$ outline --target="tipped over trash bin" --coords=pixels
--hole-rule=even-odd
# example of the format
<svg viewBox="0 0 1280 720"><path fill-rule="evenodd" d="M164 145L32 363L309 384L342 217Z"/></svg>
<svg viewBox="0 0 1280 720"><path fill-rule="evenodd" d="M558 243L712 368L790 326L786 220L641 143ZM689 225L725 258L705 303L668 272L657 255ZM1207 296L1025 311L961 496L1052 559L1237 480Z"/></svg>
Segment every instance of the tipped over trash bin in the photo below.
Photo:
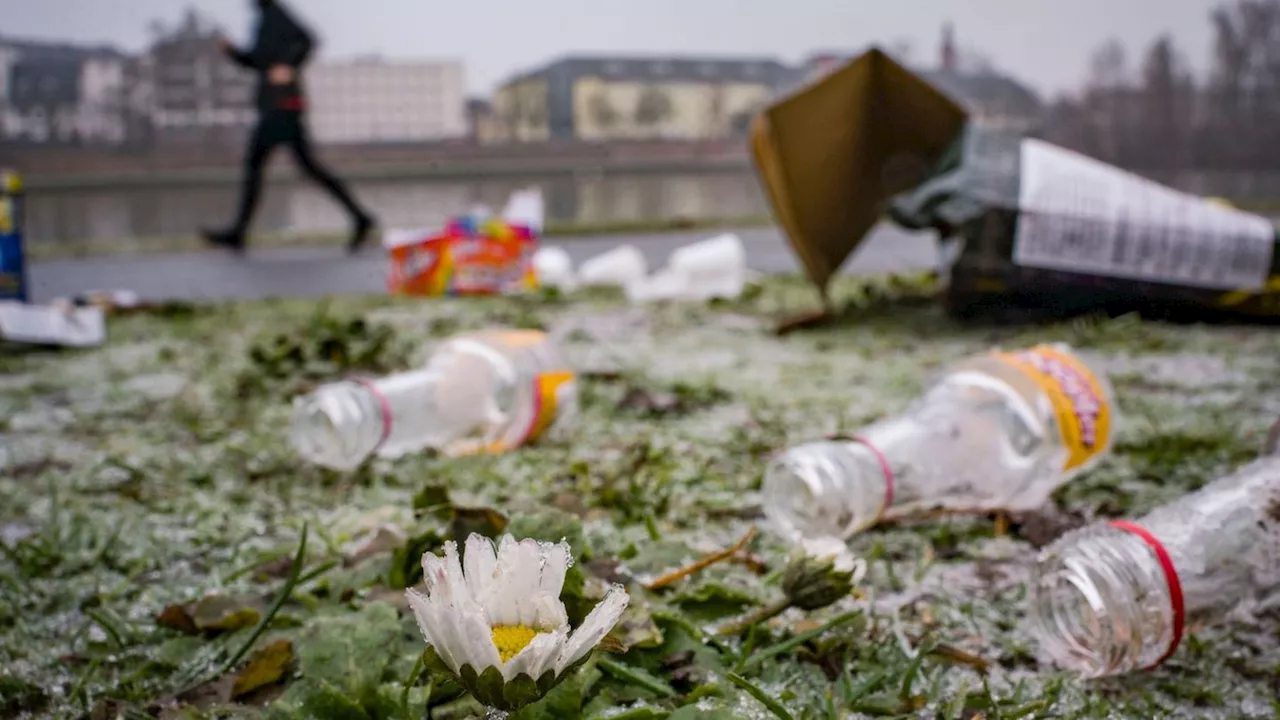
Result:
<svg viewBox="0 0 1280 720"><path fill-rule="evenodd" d="M937 89L878 50L871 50L830 75L765 108L752 125L752 152L774 214L829 311L834 310L827 291L830 280L883 216L909 229L935 229L943 243L948 309L959 317L1013 309L1064 315L1099 310L1177 315L1202 313L1280 319L1280 259L1276 228L1267 218L1176 190L1046 142L983 126Z"/></svg>

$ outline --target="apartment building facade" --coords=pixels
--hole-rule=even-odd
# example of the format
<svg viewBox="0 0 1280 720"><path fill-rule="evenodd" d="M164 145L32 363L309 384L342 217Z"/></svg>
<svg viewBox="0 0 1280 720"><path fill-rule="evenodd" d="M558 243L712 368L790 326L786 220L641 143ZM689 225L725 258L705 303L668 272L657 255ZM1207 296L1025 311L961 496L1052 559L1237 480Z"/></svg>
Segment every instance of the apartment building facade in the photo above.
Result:
<svg viewBox="0 0 1280 720"><path fill-rule="evenodd" d="M122 146L131 139L135 118L127 111L131 58L115 49L105 46L81 46L0 38L0 143L48 145Z"/></svg>
<svg viewBox="0 0 1280 720"><path fill-rule="evenodd" d="M467 137L468 132L467 105L463 62L455 60L388 60L374 59L328 60L314 63L303 77L309 94L311 132L317 142L328 144L366 144L426 142Z"/></svg>
<svg viewBox="0 0 1280 720"><path fill-rule="evenodd" d="M569 57L515 78L501 86L493 98L493 113L502 131L495 134L494 142L534 142L552 140L610 141L615 140L704 140L728 137L746 132L751 116L771 99L792 77L792 71L773 58L621 57Z"/></svg>

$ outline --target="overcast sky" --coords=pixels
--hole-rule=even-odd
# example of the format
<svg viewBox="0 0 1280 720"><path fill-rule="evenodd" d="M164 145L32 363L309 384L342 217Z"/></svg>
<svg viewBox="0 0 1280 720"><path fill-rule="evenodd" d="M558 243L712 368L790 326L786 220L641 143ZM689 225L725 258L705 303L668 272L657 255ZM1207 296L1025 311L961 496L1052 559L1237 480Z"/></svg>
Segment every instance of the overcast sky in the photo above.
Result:
<svg viewBox="0 0 1280 720"><path fill-rule="evenodd" d="M794 62L815 49L861 49L874 42L887 47L904 40L911 44L914 62L934 65L942 23L953 21L960 46L981 50L1003 70L1049 95L1076 89L1085 77L1091 51L1111 36L1130 46L1132 59L1161 32L1171 34L1197 71L1207 66L1213 37L1207 16L1217 0L603 0L286 0L322 37L321 57L347 57L375 52L386 56L459 58L465 61L470 91L485 94L508 75L567 53L767 55ZM176 22L186 4L179 0L0 0L0 34L111 43L135 51L146 45L149 19ZM191 4L238 40L248 36L251 0L193 0Z"/></svg>

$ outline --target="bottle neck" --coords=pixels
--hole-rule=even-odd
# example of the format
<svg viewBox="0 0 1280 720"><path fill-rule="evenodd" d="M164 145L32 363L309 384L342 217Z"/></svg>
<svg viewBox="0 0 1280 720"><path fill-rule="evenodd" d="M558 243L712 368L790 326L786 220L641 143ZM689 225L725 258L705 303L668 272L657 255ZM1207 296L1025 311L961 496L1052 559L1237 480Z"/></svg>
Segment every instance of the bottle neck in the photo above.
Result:
<svg viewBox="0 0 1280 720"><path fill-rule="evenodd" d="M394 423L393 410L376 382L344 381L323 386L312 393L295 401L292 426L292 439L296 450L305 459L316 464L340 470L355 469L390 437Z"/></svg>
<svg viewBox="0 0 1280 720"><path fill-rule="evenodd" d="M772 461L766 470L762 491L764 510L778 531L789 538L824 537L846 538L873 525L894 499L893 475L886 472L888 462L875 446L861 441L838 439L800 445L787 450Z"/></svg>
<svg viewBox="0 0 1280 720"><path fill-rule="evenodd" d="M1162 563L1157 544L1140 532L1104 523L1067 534L1043 552L1031 582L1029 629L1046 655L1058 665L1090 678L1119 674L1159 664L1176 648L1182 630L1181 591L1171 563Z"/></svg>

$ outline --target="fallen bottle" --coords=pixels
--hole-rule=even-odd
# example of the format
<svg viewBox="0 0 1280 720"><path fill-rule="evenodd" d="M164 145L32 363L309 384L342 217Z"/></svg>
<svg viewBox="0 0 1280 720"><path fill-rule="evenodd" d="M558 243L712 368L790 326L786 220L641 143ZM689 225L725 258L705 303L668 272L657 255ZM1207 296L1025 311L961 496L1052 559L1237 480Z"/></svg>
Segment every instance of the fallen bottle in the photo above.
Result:
<svg viewBox="0 0 1280 720"><path fill-rule="evenodd" d="M1057 487L1095 463L1110 448L1114 418L1112 394L1106 379L1064 345L1057 344L972 357L954 366L904 413L876 422L855 435L799 445L780 454L766 469L762 492L765 513L780 534L794 538L832 536L846 538L875 524L888 509L904 513L933 508L1019 510L1040 507Z"/></svg>
<svg viewBox="0 0 1280 720"><path fill-rule="evenodd" d="M1280 591L1280 455L1272 454L1137 520L1099 523L1067 534L1042 552L1032 579L1028 626L1044 654L1058 665L1087 677L1115 675L1160 665L1176 651L1187 628L1218 621L1243 602L1261 600Z"/></svg>
<svg viewBox="0 0 1280 720"><path fill-rule="evenodd" d="M291 440L298 453L310 462L340 470L354 469L371 456L393 457L433 448L449 456L506 451L537 439L576 410L576 377L546 333L535 331L491 331L457 336L447 341L431 355L425 367L372 380L349 380L326 385L295 401Z"/></svg>

